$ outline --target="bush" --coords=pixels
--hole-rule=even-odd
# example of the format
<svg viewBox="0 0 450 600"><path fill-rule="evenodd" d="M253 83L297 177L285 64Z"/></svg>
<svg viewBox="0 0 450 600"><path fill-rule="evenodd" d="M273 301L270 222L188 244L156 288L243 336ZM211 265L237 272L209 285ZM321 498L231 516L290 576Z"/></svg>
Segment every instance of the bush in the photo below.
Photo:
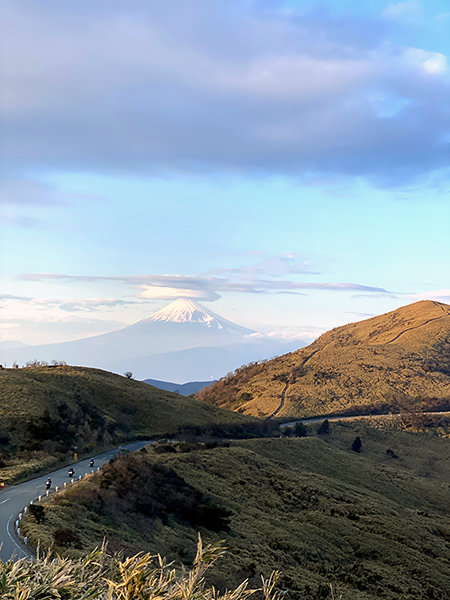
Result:
<svg viewBox="0 0 450 600"><path fill-rule="evenodd" d="M58 529L53 532L53 536L55 543L61 546L67 547L71 546L75 548L81 548L81 540L78 534L74 531L68 528L64 529Z"/></svg>
<svg viewBox="0 0 450 600"><path fill-rule="evenodd" d="M327 435L331 433L331 426L327 418L321 424L317 431L318 435Z"/></svg>
<svg viewBox="0 0 450 600"><path fill-rule="evenodd" d="M98 495L95 500L96 504L101 503L103 513L114 515L119 513L134 520L136 513L155 520L160 519L164 524L168 524L170 519L196 527L204 527L213 531L228 531L230 512L219 506L210 498L188 483L174 470L162 464L150 462L144 455L129 454L111 461L101 471ZM85 504L88 508L93 505L94 501L88 500Z"/></svg>
<svg viewBox="0 0 450 600"><path fill-rule="evenodd" d="M360 452L362 447L362 443L361 440L359 436L357 436L354 440L352 444L352 450L359 453Z"/></svg>
<svg viewBox="0 0 450 600"><path fill-rule="evenodd" d="M29 512L30 514L35 520L38 524L42 523L45 519L45 510L43 506L34 504L29 505Z"/></svg>

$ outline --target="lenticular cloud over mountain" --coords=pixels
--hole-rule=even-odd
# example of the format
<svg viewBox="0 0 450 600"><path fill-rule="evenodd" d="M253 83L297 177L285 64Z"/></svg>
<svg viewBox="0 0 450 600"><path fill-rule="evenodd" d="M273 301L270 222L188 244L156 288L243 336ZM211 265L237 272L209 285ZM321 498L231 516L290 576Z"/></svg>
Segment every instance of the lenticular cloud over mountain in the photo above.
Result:
<svg viewBox="0 0 450 600"><path fill-rule="evenodd" d="M31 360L63 360L70 364L102 368L120 373L130 369L137 378L167 379L180 383L191 380L217 378L247 362L271 357L304 345L300 340L289 343L260 335L255 331L236 324L208 310L197 302L186 299L178 299L146 318L132 325L113 332L70 342L10 349L0 349L0 356L3 364L11 364L14 360L21 364Z"/></svg>

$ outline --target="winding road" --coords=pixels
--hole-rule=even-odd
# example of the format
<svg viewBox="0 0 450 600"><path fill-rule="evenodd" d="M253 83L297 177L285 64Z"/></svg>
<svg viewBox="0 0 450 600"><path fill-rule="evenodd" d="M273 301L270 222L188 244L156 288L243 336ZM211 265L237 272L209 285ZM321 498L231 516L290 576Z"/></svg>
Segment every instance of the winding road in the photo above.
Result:
<svg viewBox="0 0 450 600"><path fill-rule="evenodd" d="M95 461L94 469L89 467L89 458L25 482L3 489L0 493L0 560L5 561L12 559L27 558L32 556L19 541L15 529L15 522L19 514L29 503L40 495L45 495L45 481L49 476L52 481L52 490L56 486L63 487L64 482L70 482L67 473L69 466L73 466L75 473L74 480L80 475L92 472L109 461L114 455L123 450L135 451L153 442L149 440L147 441L132 442L92 457Z"/></svg>
<svg viewBox="0 0 450 600"><path fill-rule="evenodd" d="M34 558L20 542L16 534L15 522L21 510L40 495L45 495L45 481L49 476L52 481L52 490L54 486L63 487L64 482L69 482L67 471L71 465L75 471L75 481L79 475L93 472L106 463L115 455L122 450L135 451L146 445L156 442L152 440L128 443L93 457L95 461L94 469L89 467L89 458L19 484L0 491L0 560L4 562L10 559L29 558ZM322 416L297 419L287 423L280 424L280 429L291 427L300 422L305 424L321 422L326 419L330 421L338 421L361 420L376 417L391 417L396 415L390 414L378 415ZM450 411L441 411L422 413L429 415L450 415ZM282 394L287 391L287 383Z"/></svg>

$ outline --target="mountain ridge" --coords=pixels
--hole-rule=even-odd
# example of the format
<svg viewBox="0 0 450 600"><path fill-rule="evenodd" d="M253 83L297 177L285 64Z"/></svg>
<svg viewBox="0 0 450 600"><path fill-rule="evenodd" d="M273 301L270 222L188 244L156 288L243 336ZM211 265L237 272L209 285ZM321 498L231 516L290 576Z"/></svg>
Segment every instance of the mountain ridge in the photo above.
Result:
<svg viewBox="0 0 450 600"><path fill-rule="evenodd" d="M450 402L450 306L433 301L420 301L379 316L333 329L325 333L310 345L262 364L239 370L237 374L221 380L198 393L198 398L207 402L257 416L293 417L345 413L349 411L402 411L427 404L434 408L440 408Z"/></svg>

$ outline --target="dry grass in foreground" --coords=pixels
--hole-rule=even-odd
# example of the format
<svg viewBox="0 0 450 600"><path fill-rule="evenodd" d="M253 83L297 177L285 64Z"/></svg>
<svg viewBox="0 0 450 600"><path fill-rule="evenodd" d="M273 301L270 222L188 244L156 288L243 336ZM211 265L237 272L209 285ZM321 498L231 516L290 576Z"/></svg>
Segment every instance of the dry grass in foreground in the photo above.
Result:
<svg viewBox="0 0 450 600"><path fill-rule="evenodd" d="M224 554L224 548L222 544L209 545L204 548L199 536L196 558L191 569L177 573L172 563L168 563L158 555L141 554L122 560L118 557L110 557L102 550L96 550L83 558L74 560L48 554L32 562L22 559L16 562L10 561L0 564L0 597L5 600L53 600L57 599L72 600L223 600L244 600L254 595L265 600L281 600L281 594L275 590L278 575L275 571L268 580L262 579L262 586L257 590L249 589L246 581L242 582L238 587L220 594L212 587L205 586L204 572Z"/></svg>

